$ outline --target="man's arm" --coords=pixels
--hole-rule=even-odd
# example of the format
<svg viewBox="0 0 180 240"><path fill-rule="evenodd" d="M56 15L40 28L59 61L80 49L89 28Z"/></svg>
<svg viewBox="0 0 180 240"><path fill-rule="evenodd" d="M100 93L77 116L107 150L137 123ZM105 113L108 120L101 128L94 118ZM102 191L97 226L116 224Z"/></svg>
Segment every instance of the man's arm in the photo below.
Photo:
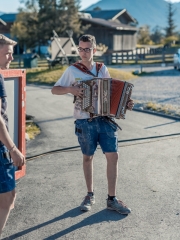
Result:
<svg viewBox="0 0 180 240"><path fill-rule="evenodd" d="M23 155L16 147L10 136L8 131L7 130L5 123L3 119L0 114L0 141L2 141L5 146L10 150L11 156L13 160L14 165L16 166L20 166L24 165L25 161L25 157ZM0 113L1 111L1 97L0 99Z"/></svg>
<svg viewBox="0 0 180 240"><path fill-rule="evenodd" d="M73 87L66 87L58 86L54 86L51 91L53 93L51 94L57 95L61 95L69 93L71 93L71 88Z"/></svg>
<svg viewBox="0 0 180 240"><path fill-rule="evenodd" d="M51 91L53 95L54 94L57 95L61 95L69 93L73 94L71 95L82 97L83 95L83 91L84 89L78 86L72 86L66 87L58 86L54 86Z"/></svg>
<svg viewBox="0 0 180 240"><path fill-rule="evenodd" d="M52 89L52 91L51 89L52 94L57 95L62 95L70 93L71 94L75 96L79 96L82 97L83 93L83 88L80 87L80 86L73 84L76 82L75 79L74 75L72 73L71 67L68 67Z"/></svg>

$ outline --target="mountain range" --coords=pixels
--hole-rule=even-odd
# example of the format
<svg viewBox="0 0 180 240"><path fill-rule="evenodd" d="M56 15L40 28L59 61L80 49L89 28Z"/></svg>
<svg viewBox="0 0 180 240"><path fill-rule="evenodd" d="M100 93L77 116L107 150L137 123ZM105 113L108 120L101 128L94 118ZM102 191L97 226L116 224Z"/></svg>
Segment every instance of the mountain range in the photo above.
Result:
<svg viewBox="0 0 180 240"><path fill-rule="evenodd" d="M107 0L101 0L94 4L83 10L84 11L88 10L88 11L92 10L97 7L98 7L102 10L125 9L129 12L130 15L138 21L138 27L146 25L150 26L151 30L153 30L153 28L157 26L162 27L163 30L168 24L167 20L168 18L168 3L164 0L115 0L111 1ZM175 30L180 32L180 2L178 3L174 3L173 6L174 11L175 9L174 17L173 17L175 25L177 26Z"/></svg>

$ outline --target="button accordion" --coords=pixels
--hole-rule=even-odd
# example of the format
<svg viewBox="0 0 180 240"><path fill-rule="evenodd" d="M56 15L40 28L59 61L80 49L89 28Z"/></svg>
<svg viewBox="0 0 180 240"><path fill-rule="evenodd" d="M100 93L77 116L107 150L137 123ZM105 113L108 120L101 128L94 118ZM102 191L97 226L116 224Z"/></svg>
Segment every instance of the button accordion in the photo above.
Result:
<svg viewBox="0 0 180 240"><path fill-rule="evenodd" d="M127 103L131 96L132 92L133 84L132 84L128 82L110 78L94 78L90 80L84 80L78 81L78 85L83 88L84 88L84 95L82 99L81 100L81 106L83 111L89 112L91 116L108 116L113 117L119 119L125 119L125 116L127 108Z"/></svg>

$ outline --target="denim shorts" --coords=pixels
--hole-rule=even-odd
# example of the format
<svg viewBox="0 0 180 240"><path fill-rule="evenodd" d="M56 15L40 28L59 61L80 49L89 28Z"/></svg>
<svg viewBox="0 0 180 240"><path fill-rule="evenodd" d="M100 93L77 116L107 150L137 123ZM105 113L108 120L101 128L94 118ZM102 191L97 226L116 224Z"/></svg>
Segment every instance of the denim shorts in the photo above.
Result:
<svg viewBox="0 0 180 240"><path fill-rule="evenodd" d="M103 152L103 153L116 152L118 151L118 141L117 126L110 122L104 117L94 117L91 122L89 119L77 119L75 122L75 134L77 135L79 144L80 144L81 150L83 154L88 156L92 156L96 150L98 144L100 145Z"/></svg>
<svg viewBox="0 0 180 240"><path fill-rule="evenodd" d="M15 188L15 168L13 164L13 162L6 147L3 145L1 145L0 148L0 194L3 193L5 193L11 191Z"/></svg>

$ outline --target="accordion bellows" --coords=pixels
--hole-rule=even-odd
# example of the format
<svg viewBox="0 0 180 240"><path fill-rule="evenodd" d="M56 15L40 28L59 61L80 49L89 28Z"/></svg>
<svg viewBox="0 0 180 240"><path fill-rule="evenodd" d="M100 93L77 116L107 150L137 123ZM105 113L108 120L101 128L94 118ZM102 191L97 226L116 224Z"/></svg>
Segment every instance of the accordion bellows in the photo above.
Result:
<svg viewBox="0 0 180 240"><path fill-rule="evenodd" d="M96 116L110 116L115 118L120 119L120 118L125 119L125 117L127 106L126 108L127 103L131 96L132 92L133 84L123 81L117 79L107 78L94 78L90 80L80 81L77 82L85 89L84 92L84 96L82 100L82 110L90 113Z"/></svg>

